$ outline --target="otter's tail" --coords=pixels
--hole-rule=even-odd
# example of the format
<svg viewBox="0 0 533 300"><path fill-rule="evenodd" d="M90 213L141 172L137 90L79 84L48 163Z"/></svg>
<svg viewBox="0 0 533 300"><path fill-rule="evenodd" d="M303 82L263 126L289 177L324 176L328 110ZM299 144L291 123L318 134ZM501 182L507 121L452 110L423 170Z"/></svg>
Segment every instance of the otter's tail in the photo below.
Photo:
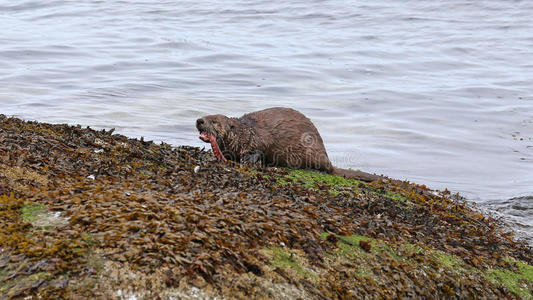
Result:
<svg viewBox="0 0 533 300"><path fill-rule="evenodd" d="M368 182L370 182L378 180L386 180L387 178L373 174L368 173L360 171L351 170L338 168L333 166L333 170L332 174L345 177L363 181Z"/></svg>

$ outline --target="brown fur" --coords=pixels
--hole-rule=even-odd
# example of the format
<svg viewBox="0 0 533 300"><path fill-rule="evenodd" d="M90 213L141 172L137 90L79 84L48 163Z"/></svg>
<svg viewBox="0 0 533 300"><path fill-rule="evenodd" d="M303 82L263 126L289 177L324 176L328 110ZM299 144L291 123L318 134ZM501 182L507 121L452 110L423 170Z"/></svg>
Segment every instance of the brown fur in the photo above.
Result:
<svg viewBox="0 0 533 300"><path fill-rule="evenodd" d="M250 162L260 162L268 166L286 167L304 169L313 169L352 178L370 181L380 179L381 177L359 171L341 169L333 167L329 159L321 137L313 123L301 113L290 108L276 107L246 114L239 118L230 118L223 115L209 115L197 120L197 129L201 132L205 132L215 135L218 144L225 158L233 161Z"/></svg>

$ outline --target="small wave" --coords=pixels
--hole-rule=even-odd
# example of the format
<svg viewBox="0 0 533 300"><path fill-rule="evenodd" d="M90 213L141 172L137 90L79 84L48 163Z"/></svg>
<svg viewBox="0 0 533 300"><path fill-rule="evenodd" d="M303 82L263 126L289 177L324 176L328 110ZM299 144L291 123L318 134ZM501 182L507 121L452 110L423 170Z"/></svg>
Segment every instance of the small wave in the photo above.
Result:
<svg viewBox="0 0 533 300"><path fill-rule="evenodd" d="M515 230L518 238L522 238L529 242L529 244L533 245L533 196L522 196L518 197L514 197L509 199L488 201L482 205L491 212L495 212L498 216L502 217L502 220Z"/></svg>

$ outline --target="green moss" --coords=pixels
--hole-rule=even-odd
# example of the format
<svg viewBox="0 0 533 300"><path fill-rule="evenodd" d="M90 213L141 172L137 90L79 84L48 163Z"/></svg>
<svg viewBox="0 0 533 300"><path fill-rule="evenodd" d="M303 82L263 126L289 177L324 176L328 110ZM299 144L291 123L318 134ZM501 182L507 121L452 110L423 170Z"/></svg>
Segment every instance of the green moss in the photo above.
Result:
<svg viewBox="0 0 533 300"><path fill-rule="evenodd" d="M289 174L285 177L295 180L300 180L305 182L308 187L314 187L314 183L318 183L327 184L331 186L358 186L360 183L360 181L354 179L350 179L335 175L307 170L298 170L289 170Z"/></svg>
<svg viewBox="0 0 533 300"><path fill-rule="evenodd" d="M475 268L467 268L462 260L457 257L438 250L425 250L419 247L409 244L403 244L398 249L398 253L387 243L383 241L359 235L347 236L343 236L335 235L338 241L337 243L338 249L335 250L334 256L346 258L356 261L358 263L359 271L358 275L367 277L369 268L365 265L365 261L369 260L382 253L387 253L396 260L411 261L408 257L412 255L421 253L425 255L430 255L443 268L459 274L471 273L480 274L483 272L486 278L496 284L505 286L508 290L518 295L524 299L533 299L532 291L533 289L533 267L520 261L512 260L507 261L513 263L517 266L518 272L514 272L507 269L489 269L485 271ZM369 252L364 251L360 246L361 241L370 243L371 248ZM330 233L323 233L321 238L325 239Z"/></svg>
<svg viewBox="0 0 533 300"><path fill-rule="evenodd" d="M329 192L333 195L338 195L346 188L355 189L355 191L361 191L361 185L372 188L373 186L365 182L336 175L317 172L318 171L295 169L291 169L285 168L288 174L284 175L277 175L276 179L280 185L295 184L299 184L312 189L317 189L317 185L328 185L330 188ZM377 195L379 195L408 204L410 203L409 199L402 194L377 188L373 188L371 192Z"/></svg>
<svg viewBox="0 0 533 300"><path fill-rule="evenodd" d="M329 192L334 195L336 195L340 193L343 187L350 187L359 189L358 187L362 182L355 179L344 178L344 177L335 175L308 170L294 169L289 169L285 169L288 173L285 175L280 175L276 176L277 181L280 185L297 184L313 189L317 189L318 185L326 185L330 186Z"/></svg>
<svg viewBox="0 0 533 300"><path fill-rule="evenodd" d="M318 185L325 185L330 186L329 193L335 196L345 192L347 188L352 192L356 192L357 193L362 191L361 186L369 187L371 193L389 198L407 204L411 203L409 198L399 193L377 188L371 184L354 179L344 177L332 174L322 173L312 170L293 169L285 168L287 174L281 175L276 173L275 177L278 184L283 185L292 184L301 185L308 188L318 190ZM250 170L248 171L252 176L260 173L254 170ZM265 178L269 178L269 175L261 175Z"/></svg>
<svg viewBox="0 0 533 300"><path fill-rule="evenodd" d="M53 276L49 273L45 272L38 272L40 273L33 274L28 277L28 280L33 281L44 279L47 279L52 277Z"/></svg>
<svg viewBox="0 0 533 300"><path fill-rule="evenodd" d="M87 234L83 235L82 240L86 242L89 245L94 245L98 242L97 241L94 237L92 233L85 233Z"/></svg>
<svg viewBox="0 0 533 300"><path fill-rule="evenodd" d="M359 246L361 241L368 242L370 243L372 248L375 245L376 241L367 237L359 235L353 235L351 236L336 236L340 240L337 244L339 248L339 254L343 256L354 256L367 255L367 253ZM372 249L369 251L372 252Z"/></svg>
<svg viewBox="0 0 533 300"><path fill-rule="evenodd" d="M276 248L267 249L272 255L271 264L276 267L285 268L290 268L292 269L301 276L306 277L314 277L315 275L304 268L297 259L296 255L281 248L275 247Z"/></svg>
<svg viewBox="0 0 533 300"><path fill-rule="evenodd" d="M335 235L338 240L337 246L339 247L336 254L341 256L352 257L358 257L362 256L371 255L377 251L381 253L386 252L392 257L396 259L404 259L399 255L398 255L390 245L384 241L379 240L360 235L345 236ZM370 250L371 251L367 252L361 248L360 243L361 241L370 243ZM321 238L325 239L330 233L323 233Z"/></svg>
<svg viewBox="0 0 533 300"><path fill-rule="evenodd" d="M452 271L457 272L462 272L466 271L462 260L454 256L445 253L441 251L433 251L433 254L436 260L444 267Z"/></svg>
<svg viewBox="0 0 533 300"><path fill-rule="evenodd" d="M30 223L32 223L38 219L40 215L44 214L44 213L48 212L48 207L45 205L39 203L27 202L23 208L22 207L22 212L21 216L24 221Z"/></svg>
<svg viewBox="0 0 533 300"><path fill-rule="evenodd" d="M416 245L409 243L402 243L398 248L398 252L402 253L401 256L410 256L425 252L425 250L424 249Z"/></svg>
<svg viewBox="0 0 533 300"><path fill-rule="evenodd" d="M406 204L410 203L409 199L406 197L398 193L390 192L392 191L387 191L385 194L385 196L394 200L396 200L402 202Z"/></svg>
<svg viewBox="0 0 533 300"><path fill-rule="evenodd" d="M509 262L513 263L517 266L518 272L514 272L510 270L504 269L489 269L484 272L486 278L496 284L500 284L506 287L510 291L518 295L523 299L533 299L533 267L527 264L520 261L514 260L506 260Z"/></svg>
<svg viewBox="0 0 533 300"><path fill-rule="evenodd" d="M356 264L356 271L355 275L368 279L375 280L375 276L372 271L373 263L377 259L377 256L383 252L385 248L384 245L391 249L385 242L375 239L360 235L345 236L335 235L337 239L337 247L332 254L326 255L331 259L340 259L346 261L350 261ZM361 248L360 243L361 241L370 243L370 252L367 252ZM326 232L320 236L324 239L331 234ZM398 256L394 255L395 259Z"/></svg>
<svg viewBox="0 0 533 300"><path fill-rule="evenodd" d="M41 230L49 230L59 225L69 223L66 219L60 216L60 213L56 213L49 211L48 206L43 204L31 202L25 202L25 204L21 210L21 216L24 222L31 223L34 228ZM31 235L31 232L28 232L28 235Z"/></svg>
<svg viewBox="0 0 533 300"><path fill-rule="evenodd" d="M289 181L287 181L283 178L285 177L277 176L277 179L276 177L278 184L282 185L286 185L289 184Z"/></svg>

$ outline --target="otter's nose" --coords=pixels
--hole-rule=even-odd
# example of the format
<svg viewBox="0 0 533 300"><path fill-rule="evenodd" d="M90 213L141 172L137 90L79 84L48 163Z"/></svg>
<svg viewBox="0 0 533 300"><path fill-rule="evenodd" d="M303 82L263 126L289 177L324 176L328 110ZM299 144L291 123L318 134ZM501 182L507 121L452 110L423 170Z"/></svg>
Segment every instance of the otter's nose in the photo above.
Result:
<svg viewBox="0 0 533 300"><path fill-rule="evenodd" d="M196 125L197 127L204 124L206 122L201 118L200 118L196 120Z"/></svg>

